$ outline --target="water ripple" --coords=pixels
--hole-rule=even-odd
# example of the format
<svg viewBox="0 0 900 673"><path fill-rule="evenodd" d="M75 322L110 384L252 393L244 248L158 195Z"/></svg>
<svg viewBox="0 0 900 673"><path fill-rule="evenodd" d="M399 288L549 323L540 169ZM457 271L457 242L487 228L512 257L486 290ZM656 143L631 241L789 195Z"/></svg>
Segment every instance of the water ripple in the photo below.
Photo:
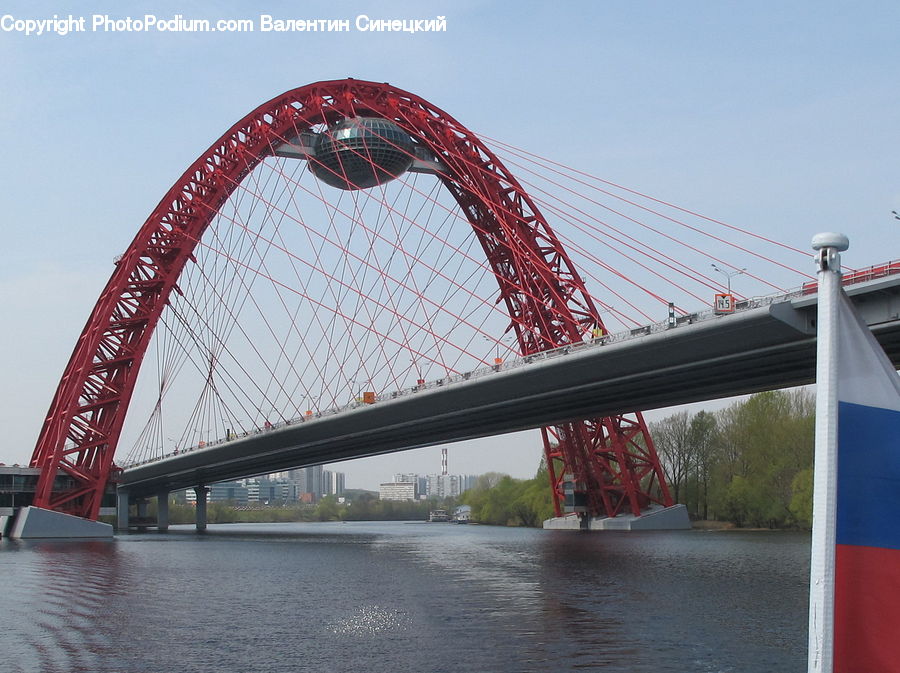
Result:
<svg viewBox="0 0 900 673"><path fill-rule="evenodd" d="M351 615L341 618L327 625L326 630L336 635L344 636L373 635L400 630L408 627L411 623L408 614L400 610L385 608L379 606L371 605L358 607Z"/></svg>
<svg viewBox="0 0 900 673"><path fill-rule="evenodd" d="M183 670L200 673L361 670L371 673L402 671L514 673L587 670L614 673L766 673L803 668L809 536L786 534L576 534L470 526L359 523L212 527L205 537L178 529L167 535L132 535L101 543L0 541L0 650L10 673L149 673Z"/></svg>

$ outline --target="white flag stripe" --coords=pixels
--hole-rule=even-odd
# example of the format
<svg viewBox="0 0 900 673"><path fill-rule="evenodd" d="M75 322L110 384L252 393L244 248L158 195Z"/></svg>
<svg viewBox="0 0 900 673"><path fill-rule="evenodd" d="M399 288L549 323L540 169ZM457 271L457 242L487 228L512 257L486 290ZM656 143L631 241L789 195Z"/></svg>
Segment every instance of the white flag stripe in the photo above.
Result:
<svg viewBox="0 0 900 673"><path fill-rule="evenodd" d="M838 325L839 369L838 399L843 402L900 411L900 376L867 326L857 314L846 294L841 291Z"/></svg>

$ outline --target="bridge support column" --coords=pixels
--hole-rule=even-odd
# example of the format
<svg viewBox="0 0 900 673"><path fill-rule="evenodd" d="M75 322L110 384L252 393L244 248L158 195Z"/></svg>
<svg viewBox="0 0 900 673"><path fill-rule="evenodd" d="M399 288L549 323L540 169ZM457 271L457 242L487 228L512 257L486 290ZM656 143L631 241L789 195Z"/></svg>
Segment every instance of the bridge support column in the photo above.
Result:
<svg viewBox="0 0 900 673"><path fill-rule="evenodd" d="M143 497L136 499L136 508L137 512L136 515L141 525L145 524L148 517L148 499Z"/></svg>
<svg viewBox="0 0 900 673"><path fill-rule="evenodd" d="M194 488L196 496L196 531L201 532L206 531L207 525L207 499L210 489L204 485L200 485Z"/></svg>
<svg viewBox="0 0 900 673"><path fill-rule="evenodd" d="M162 491L157 494L157 531L164 532L168 531L169 525L169 495L168 491Z"/></svg>
<svg viewBox="0 0 900 673"><path fill-rule="evenodd" d="M129 519L130 495L128 489L119 487L116 492L117 498L117 505L116 510L117 514L116 521L116 532L122 533L128 531L129 527Z"/></svg>

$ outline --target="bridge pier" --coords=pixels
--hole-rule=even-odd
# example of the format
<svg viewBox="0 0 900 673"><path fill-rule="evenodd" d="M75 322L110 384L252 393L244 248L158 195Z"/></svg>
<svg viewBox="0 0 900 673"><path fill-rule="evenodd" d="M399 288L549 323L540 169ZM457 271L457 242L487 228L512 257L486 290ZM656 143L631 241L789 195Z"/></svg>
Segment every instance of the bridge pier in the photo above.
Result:
<svg viewBox="0 0 900 673"><path fill-rule="evenodd" d="M161 532L167 532L169 527L169 495L168 491L160 491L157 495L157 529Z"/></svg>
<svg viewBox="0 0 900 673"><path fill-rule="evenodd" d="M196 496L196 528L197 532L205 532L207 528L207 499L210 488L204 485L200 485L194 488Z"/></svg>
<svg viewBox="0 0 900 673"><path fill-rule="evenodd" d="M0 538L8 538L11 532L16 516L15 509L13 513L8 515L0 515Z"/></svg>
<svg viewBox="0 0 900 673"><path fill-rule="evenodd" d="M148 506L149 502L147 498L142 497L137 499L136 500L136 516L139 525L144 525L148 518Z"/></svg>
<svg viewBox="0 0 900 673"><path fill-rule="evenodd" d="M160 491L157 495L157 517L155 525L148 515L149 499L144 497L132 498L127 488L119 487L117 491L115 531L119 533L128 532L131 527L145 529L155 526L160 531L167 531L169 527L169 512L168 491ZM132 519L130 509L133 503L137 509L135 515Z"/></svg>
<svg viewBox="0 0 900 673"><path fill-rule="evenodd" d="M126 488L118 487L116 493L116 532L121 533L128 532L130 521L129 507L130 509L130 491Z"/></svg>

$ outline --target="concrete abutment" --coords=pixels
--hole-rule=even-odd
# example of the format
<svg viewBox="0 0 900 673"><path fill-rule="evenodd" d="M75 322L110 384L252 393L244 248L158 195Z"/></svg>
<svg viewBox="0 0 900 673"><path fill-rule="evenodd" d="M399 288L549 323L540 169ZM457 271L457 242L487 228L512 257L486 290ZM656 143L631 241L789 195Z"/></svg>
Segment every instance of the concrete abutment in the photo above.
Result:
<svg viewBox="0 0 900 673"><path fill-rule="evenodd" d="M9 538L14 539L44 539L51 538L58 539L113 538L114 529L112 525L97 521L92 521L75 516L33 506L28 506L19 509L5 525L9 527Z"/></svg>
<svg viewBox="0 0 900 673"><path fill-rule="evenodd" d="M643 512L641 516L635 516L631 514L625 514L614 517L593 517L584 521L575 514L562 517L556 517L544 521L543 528L549 530L588 530L592 531L613 530L635 531L640 530L687 530L691 528L691 523L685 505L678 504L670 507L654 506Z"/></svg>

